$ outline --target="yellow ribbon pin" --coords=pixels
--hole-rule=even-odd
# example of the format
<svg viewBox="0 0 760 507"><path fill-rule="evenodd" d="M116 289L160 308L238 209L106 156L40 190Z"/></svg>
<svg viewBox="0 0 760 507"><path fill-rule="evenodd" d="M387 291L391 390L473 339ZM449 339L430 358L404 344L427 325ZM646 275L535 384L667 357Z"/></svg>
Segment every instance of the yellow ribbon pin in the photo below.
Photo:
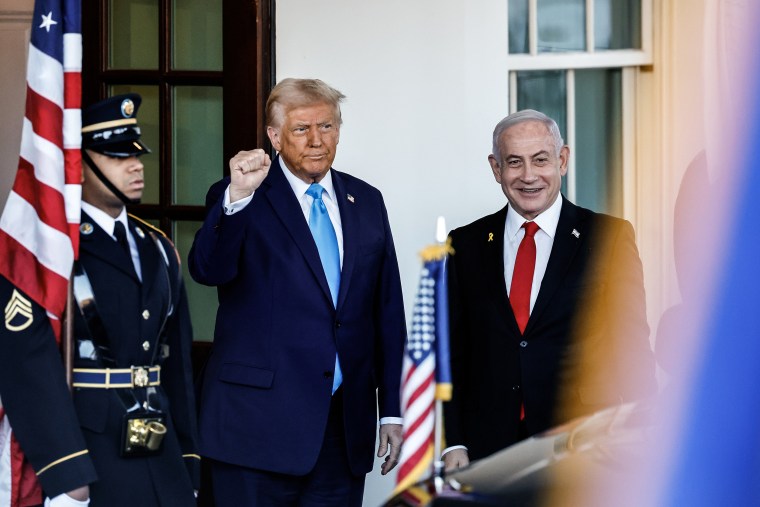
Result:
<svg viewBox="0 0 760 507"><path fill-rule="evenodd" d="M495 235L491 232L489 232L488 237L488 242L492 242L493 241L493 237Z"/></svg>

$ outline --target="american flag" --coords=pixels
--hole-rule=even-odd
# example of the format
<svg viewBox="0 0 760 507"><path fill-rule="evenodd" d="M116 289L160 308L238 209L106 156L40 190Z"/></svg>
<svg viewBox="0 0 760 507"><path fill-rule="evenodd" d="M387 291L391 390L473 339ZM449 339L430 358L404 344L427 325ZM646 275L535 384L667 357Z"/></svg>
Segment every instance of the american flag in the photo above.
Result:
<svg viewBox="0 0 760 507"><path fill-rule="evenodd" d="M402 491L421 479L426 472L430 472L434 453L435 419L434 400L446 401L450 399L451 385L448 344L448 310L446 280L446 257L450 247L446 245L435 245L422 252L424 263L413 313L411 332L407 340L402 377L402 406L404 422L404 441L396 484L396 491Z"/></svg>
<svg viewBox="0 0 760 507"><path fill-rule="evenodd" d="M0 273L48 311L57 340L60 340L61 320L66 305L68 280L78 251L81 190L81 63L82 57L80 0L36 0L34 8L27 66L27 82L25 112L17 175L0 220ZM34 473L25 462L0 409L0 507L27 505L39 492Z"/></svg>

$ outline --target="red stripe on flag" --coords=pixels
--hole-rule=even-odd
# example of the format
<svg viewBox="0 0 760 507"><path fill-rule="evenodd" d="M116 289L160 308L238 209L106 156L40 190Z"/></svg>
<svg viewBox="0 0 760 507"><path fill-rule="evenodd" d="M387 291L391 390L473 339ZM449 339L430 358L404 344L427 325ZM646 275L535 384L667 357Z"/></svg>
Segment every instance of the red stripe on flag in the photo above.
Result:
<svg viewBox="0 0 760 507"><path fill-rule="evenodd" d="M81 74L78 72L64 72L64 109L81 109Z"/></svg>
<svg viewBox="0 0 760 507"><path fill-rule="evenodd" d="M4 231L0 229L0 250L6 254L0 257L0 273L4 274L13 284L21 289L33 300L58 317L62 316L66 302L68 287L68 279L61 276L40 264L34 254L27 249Z"/></svg>
<svg viewBox="0 0 760 507"><path fill-rule="evenodd" d="M397 482L402 482L414 469L424 456L432 444L432 434L431 434L428 445L421 445L413 454L408 457L408 459L399 466L398 478Z"/></svg>
<svg viewBox="0 0 760 507"><path fill-rule="evenodd" d="M35 92L31 87L27 86L26 105L26 117L33 125L33 129L36 134L54 144L61 149L63 149L63 111L58 105Z"/></svg>
<svg viewBox="0 0 760 507"><path fill-rule="evenodd" d="M37 214L43 223L65 234L69 235L69 229L65 213L64 199L60 192L36 179L34 173L34 168L26 159L20 158L18 169L13 187L13 191L34 207Z"/></svg>

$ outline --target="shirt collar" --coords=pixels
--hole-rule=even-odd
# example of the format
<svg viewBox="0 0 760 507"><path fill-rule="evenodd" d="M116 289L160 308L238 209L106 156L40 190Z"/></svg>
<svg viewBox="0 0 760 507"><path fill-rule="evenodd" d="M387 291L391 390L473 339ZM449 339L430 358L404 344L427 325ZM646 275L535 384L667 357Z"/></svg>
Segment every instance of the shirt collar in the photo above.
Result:
<svg viewBox="0 0 760 507"><path fill-rule="evenodd" d="M553 238L556 232L562 205L562 197L559 192L552 205L536 217L533 221L536 222L540 229ZM506 230L507 238L514 238L523 225L527 220L512 209L511 204L507 211Z"/></svg>
<svg viewBox="0 0 760 507"><path fill-rule="evenodd" d="M294 175L287 166L282 157L279 157L279 161L283 172L295 195L300 199L304 196L311 183L305 182ZM332 201L336 203L335 191L331 176L331 168L319 183L325 190Z"/></svg>
<svg viewBox="0 0 760 507"><path fill-rule="evenodd" d="M102 210L89 203L82 201L81 204L82 211L88 214L93 221L112 237L114 233L115 223L117 220L123 223L125 227L128 231L127 224L127 215L126 208L123 207L121 213L115 219Z"/></svg>

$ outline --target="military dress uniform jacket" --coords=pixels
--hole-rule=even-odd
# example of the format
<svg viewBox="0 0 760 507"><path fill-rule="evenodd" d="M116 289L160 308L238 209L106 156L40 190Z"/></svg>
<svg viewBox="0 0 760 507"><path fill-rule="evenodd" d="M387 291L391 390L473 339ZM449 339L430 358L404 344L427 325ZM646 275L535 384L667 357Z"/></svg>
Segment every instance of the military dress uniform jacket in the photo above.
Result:
<svg viewBox="0 0 760 507"><path fill-rule="evenodd" d="M521 334L509 301L504 274L504 233L507 208L450 232L454 252L449 263L450 337L453 399L444 405L444 420L447 446L462 445L468 447L470 459L479 459L511 445L525 436L520 429L520 413L523 402L527 435L533 435L574 418L623 402L644 398L656 392L655 368L646 315L642 265L636 247L633 228L629 222L576 206L562 196L562 207L546 271L525 330Z"/></svg>
<svg viewBox="0 0 760 507"><path fill-rule="evenodd" d="M179 274L179 261L172 244L158 234L161 251L146 226L129 219L129 227L138 247L142 272L142 282L137 278L130 256L103 230L83 212L80 240L80 263L86 272L94 293L97 311L107 335L108 349L118 367L161 365L160 386L155 388L153 406L158 405L166 415L167 433L157 456L124 458L120 456L123 421L132 390L139 402L144 401L147 388L117 389L75 387L71 395L67 389L61 358L45 311L34 302L31 326L19 331L11 331L6 323L0 329L0 397L19 443L36 472L46 495L51 497L89 483L93 506L145 505L182 506L194 504L193 489L198 489L199 461L196 451L196 420L190 357L192 333L185 289ZM91 355L90 336L82 316L75 306L75 368L104 368L104 363ZM4 278L0 277L0 299L3 306L12 298L15 288ZM158 334L166 318L163 348ZM17 297L28 298L18 290Z"/></svg>

